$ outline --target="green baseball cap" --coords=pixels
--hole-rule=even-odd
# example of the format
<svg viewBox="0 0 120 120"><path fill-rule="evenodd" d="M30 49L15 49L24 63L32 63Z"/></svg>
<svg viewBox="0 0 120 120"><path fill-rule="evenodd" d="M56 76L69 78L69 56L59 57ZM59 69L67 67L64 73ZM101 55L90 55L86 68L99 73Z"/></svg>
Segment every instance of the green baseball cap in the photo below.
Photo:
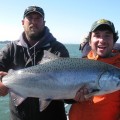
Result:
<svg viewBox="0 0 120 120"><path fill-rule="evenodd" d="M96 30L99 26L104 25L108 26L112 31L114 33L115 33L115 29L114 24L110 21L105 19L101 19L99 20L94 22L92 26L90 31L92 32Z"/></svg>

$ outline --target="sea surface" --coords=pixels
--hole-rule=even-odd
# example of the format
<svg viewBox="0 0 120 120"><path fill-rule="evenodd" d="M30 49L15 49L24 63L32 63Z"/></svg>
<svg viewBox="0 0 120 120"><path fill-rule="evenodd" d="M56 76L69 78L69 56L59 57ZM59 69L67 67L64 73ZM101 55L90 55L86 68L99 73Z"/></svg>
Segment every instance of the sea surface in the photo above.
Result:
<svg viewBox="0 0 120 120"><path fill-rule="evenodd" d="M9 95L5 96L7 97L0 97L0 120L9 120ZM70 57L80 57L81 55L80 51L79 50L79 44L65 44L65 45L68 50L70 54ZM0 44L0 49L6 45L7 44ZM68 111L70 106L67 106L66 109L67 113Z"/></svg>

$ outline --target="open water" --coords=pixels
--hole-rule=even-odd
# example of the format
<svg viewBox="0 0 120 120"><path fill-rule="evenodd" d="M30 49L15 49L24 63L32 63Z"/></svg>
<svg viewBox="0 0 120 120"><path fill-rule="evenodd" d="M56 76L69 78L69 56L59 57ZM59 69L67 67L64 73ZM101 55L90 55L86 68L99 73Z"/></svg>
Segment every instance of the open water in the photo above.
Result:
<svg viewBox="0 0 120 120"><path fill-rule="evenodd" d="M8 95L5 97L0 97L0 120L9 120L9 96ZM79 44L65 44L65 45L68 50L70 54L70 57L80 57ZM0 44L0 49L6 45L4 44ZM70 106L68 106L67 108L66 106L66 111L68 111Z"/></svg>

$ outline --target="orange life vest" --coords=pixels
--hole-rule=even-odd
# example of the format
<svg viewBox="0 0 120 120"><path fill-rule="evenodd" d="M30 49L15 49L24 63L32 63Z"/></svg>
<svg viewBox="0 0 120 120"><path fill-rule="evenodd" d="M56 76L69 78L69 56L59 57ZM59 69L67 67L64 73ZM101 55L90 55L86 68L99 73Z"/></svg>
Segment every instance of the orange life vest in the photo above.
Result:
<svg viewBox="0 0 120 120"><path fill-rule="evenodd" d="M115 92L110 94L99 96L95 96L90 100L82 102L78 102L73 104L72 105L69 112L69 119L72 120L119 120L120 118L120 91ZM87 57L88 59L92 59L101 61L111 64L120 68L120 54L115 53L116 55L112 57L106 58L101 58L97 56L95 57L92 51L90 51Z"/></svg>

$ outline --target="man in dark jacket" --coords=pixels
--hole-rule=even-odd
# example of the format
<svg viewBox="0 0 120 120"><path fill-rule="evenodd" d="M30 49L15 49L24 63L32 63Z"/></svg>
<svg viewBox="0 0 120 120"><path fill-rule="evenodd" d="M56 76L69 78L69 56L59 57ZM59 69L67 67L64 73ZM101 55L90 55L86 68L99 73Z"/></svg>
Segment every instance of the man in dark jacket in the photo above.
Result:
<svg viewBox="0 0 120 120"><path fill-rule="evenodd" d="M13 69L15 70L32 66L39 64L42 58L44 53L43 51L45 50L49 50L50 52L60 56L61 57L69 57L69 54L67 50L64 45L57 41L50 32L48 28L48 27L45 26L44 16L45 17L43 9L39 7L35 6L30 6L25 10L23 18L22 23L24 30L19 39L20 40L14 41L12 42L5 47L0 51L0 75L2 76L6 75L9 69ZM40 107L39 102L39 98L28 98L25 100L19 105L17 104L21 101L20 96L12 92L10 92L10 114L11 120L66 120L64 105L63 101L59 100L55 101L55 100L50 103L50 104L44 111L40 112L39 107ZM6 88L0 81L0 96L4 96L8 94L8 88Z"/></svg>

